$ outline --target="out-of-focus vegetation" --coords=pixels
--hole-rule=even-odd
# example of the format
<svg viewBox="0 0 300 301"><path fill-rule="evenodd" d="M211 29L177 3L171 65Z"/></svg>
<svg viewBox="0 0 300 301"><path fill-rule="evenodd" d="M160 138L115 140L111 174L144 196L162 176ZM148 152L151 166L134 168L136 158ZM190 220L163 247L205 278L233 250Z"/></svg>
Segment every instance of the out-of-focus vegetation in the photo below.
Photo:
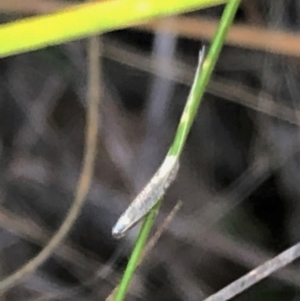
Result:
<svg viewBox="0 0 300 301"><path fill-rule="evenodd" d="M297 0L281 0L275 1L247 0L242 2L237 18L237 24L233 26L185 149L178 178L166 197L156 224L157 228L180 199L183 205L137 272L128 296L128 300L200 300L214 292L291 245L299 241L299 177L298 150L300 146L298 97L299 93L299 37L300 7ZM171 141L191 83L200 45L209 43L221 13L221 6L166 19L161 19L128 29L115 31L101 36L101 98L98 149L93 180L89 195L80 215L66 240L60 244L51 257L25 281L6 292L4 300L105 300L119 280L131 249L134 234L118 242L111 237L111 228L119 215L148 180L162 160ZM12 273L38 253L60 226L72 202L82 162L86 108L87 57L86 40L81 40L0 60L0 112L1 178L0 237L1 279ZM296 262L236 298L236 300L297 300L299 293L299 268ZM22 9L15 0L12 8L4 7L1 17L2 23L36 14L52 12L67 4L62 1L21 1Z"/></svg>

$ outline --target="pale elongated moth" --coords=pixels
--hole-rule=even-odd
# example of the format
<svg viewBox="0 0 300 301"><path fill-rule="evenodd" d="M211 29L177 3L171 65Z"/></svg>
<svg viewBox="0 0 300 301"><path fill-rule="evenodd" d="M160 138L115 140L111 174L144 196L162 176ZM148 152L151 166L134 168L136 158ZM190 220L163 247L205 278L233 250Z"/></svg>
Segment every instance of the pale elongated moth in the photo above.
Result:
<svg viewBox="0 0 300 301"><path fill-rule="evenodd" d="M112 233L114 237L118 238L122 237L125 233L143 218L153 207L163 195L168 188L174 180L177 174L179 167L179 163L176 156L167 156L163 163L148 183L127 209L122 215L119 219L116 224L113 228Z"/></svg>
<svg viewBox="0 0 300 301"><path fill-rule="evenodd" d="M192 112L191 111L190 102L194 95L195 91L195 86L193 85L180 121L175 138L179 137L181 148L175 151L174 152L172 146L163 163L145 187L129 206L116 223L112 230L112 235L117 238L121 238L124 234L144 217L154 206L164 194L176 177L179 167L179 157L183 144L183 140L186 136L185 133L189 127L188 122ZM203 48L200 52L198 65L196 73L198 75L201 68L204 60L204 55L205 49Z"/></svg>

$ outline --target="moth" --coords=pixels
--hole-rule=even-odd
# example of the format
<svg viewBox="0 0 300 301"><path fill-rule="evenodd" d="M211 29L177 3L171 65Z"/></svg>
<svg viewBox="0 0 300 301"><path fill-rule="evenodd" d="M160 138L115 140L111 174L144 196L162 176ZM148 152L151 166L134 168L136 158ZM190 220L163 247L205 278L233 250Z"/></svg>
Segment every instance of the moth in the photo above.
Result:
<svg viewBox="0 0 300 301"><path fill-rule="evenodd" d="M179 167L179 162L176 156L172 155L168 155L160 167L148 183L144 188L137 196L127 209L121 216L113 228L112 235L117 238L121 238L125 233L139 222L154 206L164 194L176 177Z"/></svg>

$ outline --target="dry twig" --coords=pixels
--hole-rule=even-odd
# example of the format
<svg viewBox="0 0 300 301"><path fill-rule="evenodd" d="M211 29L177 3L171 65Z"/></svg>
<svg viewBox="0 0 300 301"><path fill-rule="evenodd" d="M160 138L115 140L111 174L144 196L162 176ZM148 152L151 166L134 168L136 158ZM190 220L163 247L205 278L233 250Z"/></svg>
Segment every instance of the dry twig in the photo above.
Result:
<svg viewBox="0 0 300 301"><path fill-rule="evenodd" d="M38 255L28 262L18 270L0 282L0 290L2 293L21 282L24 278L32 273L51 255L53 251L61 242L66 236L79 215L89 189L92 177L96 150L96 144L98 129L98 105L100 97L99 82L99 47L98 42L95 37L91 42L89 46L90 59L89 64L89 74L87 98L89 102L87 113L86 145L84 154L83 165L78 184L75 196L74 201L66 217L61 226L56 233Z"/></svg>
<svg viewBox="0 0 300 301"><path fill-rule="evenodd" d="M226 41L227 44L240 47L257 50L262 50L284 55L298 57L300 56L299 48L300 40L300 36L294 33L280 31L276 31L264 28L260 28L255 26L243 25L232 25L229 31ZM206 17L172 17L167 26L161 28L161 24L165 20L157 20L142 24L135 27L136 29L146 31L154 32L158 30L162 30L167 32L174 33L182 37L194 39L211 40L214 34L218 24L218 20L213 20Z"/></svg>
<svg viewBox="0 0 300 301"><path fill-rule="evenodd" d="M300 257L300 243L297 244L283 252L277 256L261 265L255 269L251 271L244 276L233 282L215 294L212 295L203 301L223 301L228 300L239 294L243 292L247 289L270 275L280 269L284 267L299 257Z"/></svg>

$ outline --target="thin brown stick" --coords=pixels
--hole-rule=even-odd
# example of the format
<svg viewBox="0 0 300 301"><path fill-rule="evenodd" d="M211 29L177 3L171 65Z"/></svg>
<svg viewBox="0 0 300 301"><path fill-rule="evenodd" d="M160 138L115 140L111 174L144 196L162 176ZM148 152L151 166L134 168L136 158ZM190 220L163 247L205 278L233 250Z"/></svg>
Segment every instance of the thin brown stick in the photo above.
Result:
<svg viewBox="0 0 300 301"><path fill-rule="evenodd" d="M151 238L147 244L143 252L141 257L140 262L141 263L144 259L146 257L156 244L159 239L162 235L165 230L166 230L168 226L174 218L181 207L182 205L182 201L179 200L171 211L160 226L159 227L158 229Z"/></svg>
<svg viewBox="0 0 300 301"><path fill-rule="evenodd" d="M8 12L12 12L28 14L41 14L52 13L70 6L71 4L65 2L54 0L1 0L0 3L0 10L3 11Z"/></svg>
<svg viewBox="0 0 300 301"><path fill-rule="evenodd" d="M232 25L227 36L226 41L227 44L250 49L269 51L273 53L282 54L289 56L299 57L300 55L299 47L300 43L300 36L296 34L292 33L267 29L254 26L242 25ZM168 23L169 26L161 27L161 23L165 20L157 20L142 24L133 28L140 30L154 32L161 30L171 33L174 33L182 37L194 39L208 40L212 39L219 22L220 21L207 18L208 17L172 17Z"/></svg>
<svg viewBox="0 0 300 301"><path fill-rule="evenodd" d="M300 243L297 244L288 249L277 256L261 265L240 278L206 299L203 301L225 301L230 299L241 293L258 282L262 280L271 274L284 267L296 259L300 257Z"/></svg>
<svg viewBox="0 0 300 301"><path fill-rule="evenodd" d="M0 282L0 291L3 292L16 285L32 273L51 255L54 250L66 236L77 218L85 201L90 185L92 177L96 151L96 145L98 129L98 105L100 97L99 83L100 79L99 72L99 45L97 39L95 38L91 40L89 47L89 72L87 98L89 103L87 111L87 119L86 138L83 163L82 169L76 191L74 201L66 217L61 226L49 242L37 256L32 259L11 275Z"/></svg>

